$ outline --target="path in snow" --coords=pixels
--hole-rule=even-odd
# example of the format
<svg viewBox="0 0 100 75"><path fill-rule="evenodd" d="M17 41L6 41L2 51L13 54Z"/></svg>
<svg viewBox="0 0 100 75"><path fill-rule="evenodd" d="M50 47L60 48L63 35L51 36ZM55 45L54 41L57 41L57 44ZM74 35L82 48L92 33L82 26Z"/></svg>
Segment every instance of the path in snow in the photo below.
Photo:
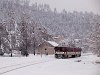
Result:
<svg viewBox="0 0 100 75"><path fill-rule="evenodd" d="M15 62L19 60L20 60L19 63L31 62L27 64L29 64L32 63L33 65L22 68L15 70L12 71L4 74L2 75L22 75L20 74L27 75L100 75L100 64L96 64L95 62L97 58L96 56L90 54L88 55L84 55L80 57L75 58L63 59L56 59L52 56L43 56L42 58L39 56L32 56L27 58L23 57L21 57L17 59L17 56L15 59L15 57L11 59L9 58L4 58L3 60L1 57L0 59L2 59L2 63L3 61L4 63L5 59L7 59L6 62L8 59L9 65L11 65L10 62L12 63L10 60L14 60L13 64ZM35 61L37 63L39 63L39 64L36 64L34 66ZM82 61L78 62L76 61L80 60ZM40 64L39 61L40 62L44 62ZM45 61L49 61L50 62L45 62ZM7 65L7 64L8 63L4 64ZM23 65L28 65L26 64L25 64ZM2 72L1 69L0 72ZM2 67L1 64L0 66ZM12 69L11 67L10 69Z"/></svg>

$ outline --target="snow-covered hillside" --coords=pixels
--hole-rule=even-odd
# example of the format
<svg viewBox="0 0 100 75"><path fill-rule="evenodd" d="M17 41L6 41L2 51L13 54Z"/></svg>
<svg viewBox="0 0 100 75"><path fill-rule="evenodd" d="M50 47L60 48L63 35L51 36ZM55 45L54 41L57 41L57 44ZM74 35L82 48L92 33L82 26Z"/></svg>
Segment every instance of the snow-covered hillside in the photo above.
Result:
<svg viewBox="0 0 100 75"><path fill-rule="evenodd" d="M100 59L100 58L99 58L92 54L84 54L80 57L75 58L63 59L56 59L55 60L54 55L48 56L43 55L42 58L40 55L36 55L36 56L31 55L28 57L0 57L0 75L22 75L20 74L27 75L100 75L100 73L99 68L100 70L100 64L96 64L95 62Z"/></svg>

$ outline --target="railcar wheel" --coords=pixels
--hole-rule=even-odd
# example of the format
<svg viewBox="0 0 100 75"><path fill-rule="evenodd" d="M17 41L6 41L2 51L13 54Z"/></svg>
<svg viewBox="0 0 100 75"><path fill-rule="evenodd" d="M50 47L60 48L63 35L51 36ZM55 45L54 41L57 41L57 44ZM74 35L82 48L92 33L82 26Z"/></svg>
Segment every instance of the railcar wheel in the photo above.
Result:
<svg viewBox="0 0 100 75"><path fill-rule="evenodd" d="M72 55L72 58L75 58L75 55Z"/></svg>
<svg viewBox="0 0 100 75"><path fill-rule="evenodd" d="M58 56L59 55L55 54L55 58L58 58Z"/></svg>
<svg viewBox="0 0 100 75"><path fill-rule="evenodd" d="M60 58L65 59L65 55L61 55L63 56Z"/></svg>
<svg viewBox="0 0 100 75"><path fill-rule="evenodd" d="M79 58L81 55L80 53Z"/></svg>

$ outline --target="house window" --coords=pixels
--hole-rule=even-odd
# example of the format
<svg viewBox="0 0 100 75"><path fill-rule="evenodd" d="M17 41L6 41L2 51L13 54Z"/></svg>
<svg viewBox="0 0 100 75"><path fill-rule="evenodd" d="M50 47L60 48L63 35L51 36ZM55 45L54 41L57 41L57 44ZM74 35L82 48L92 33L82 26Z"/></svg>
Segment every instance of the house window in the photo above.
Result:
<svg viewBox="0 0 100 75"><path fill-rule="evenodd" d="M47 48L45 48L45 54L48 55Z"/></svg>
<svg viewBox="0 0 100 75"><path fill-rule="evenodd" d="M47 50L45 47L45 52Z"/></svg>

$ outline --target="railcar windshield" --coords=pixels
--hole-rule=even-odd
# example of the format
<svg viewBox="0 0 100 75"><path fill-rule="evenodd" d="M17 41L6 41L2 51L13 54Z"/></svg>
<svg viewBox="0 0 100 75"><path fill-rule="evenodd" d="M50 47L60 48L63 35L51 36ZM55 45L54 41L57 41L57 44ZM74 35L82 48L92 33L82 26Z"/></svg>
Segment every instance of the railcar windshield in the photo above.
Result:
<svg viewBox="0 0 100 75"><path fill-rule="evenodd" d="M63 52L67 51L67 48L65 47L55 47L55 51Z"/></svg>
<svg viewBox="0 0 100 75"><path fill-rule="evenodd" d="M68 51L69 52L73 52L71 51L75 52L78 52L82 50L81 48L77 48L65 47L55 47L55 49L54 47L55 51L64 52Z"/></svg>

